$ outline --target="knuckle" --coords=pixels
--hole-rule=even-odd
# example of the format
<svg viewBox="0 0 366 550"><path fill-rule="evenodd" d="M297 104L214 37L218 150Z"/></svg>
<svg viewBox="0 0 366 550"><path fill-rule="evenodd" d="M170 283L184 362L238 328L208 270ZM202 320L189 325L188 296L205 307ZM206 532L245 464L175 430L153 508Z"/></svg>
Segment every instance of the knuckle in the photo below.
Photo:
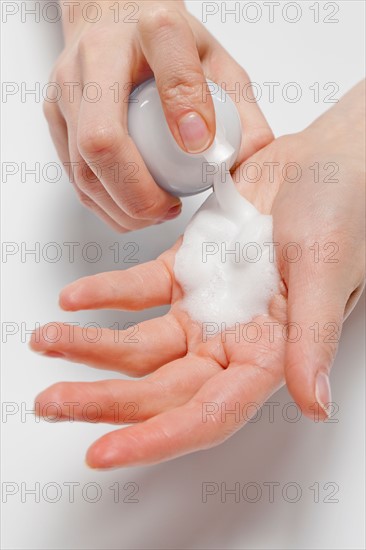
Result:
<svg viewBox="0 0 366 550"><path fill-rule="evenodd" d="M77 141L78 148L83 157L93 157L97 155L102 157L112 155L116 151L116 147L119 142L117 129L114 126L111 125L107 126L92 126L85 128L83 128L78 132Z"/></svg>
<svg viewBox="0 0 366 550"><path fill-rule="evenodd" d="M154 34L158 31L165 28L171 29L180 19L180 15L179 12L175 10L169 9L163 6L150 6L144 10L138 24L139 27L142 32Z"/></svg>
<svg viewBox="0 0 366 550"><path fill-rule="evenodd" d="M125 207L128 213L132 218L139 219L154 219L158 217L156 213L157 207L157 202L152 200L148 198L135 197L130 199L125 200Z"/></svg>
<svg viewBox="0 0 366 550"><path fill-rule="evenodd" d="M70 79L69 69L68 64L64 63L66 62L62 62L58 64L57 64L53 72L52 76L52 80L62 86L64 83L69 81Z"/></svg>
<svg viewBox="0 0 366 550"><path fill-rule="evenodd" d="M105 43L110 36L110 32L107 28L103 27L99 27L97 28L86 32L82 35L78 41L77 46L77 55L83 58L87 56L91 50L97 48L101 43Z"/></svg>
<svg viewBox="0 0 366 550"><path fill-rule="evenodd" d="M83 192L85 192L90 195L91 194L95 195L97 189L100 189L100 184L99 180L97 176L85 162L81 161L78 166L74 168L74 175L75 181L79 189Z"/></svg>
<svg viewBox="0 0 366 550"><path fill-rule="evenodd" d="M171 104L176 110L179 106L184 107L191 104L196 104L202 101L203 95L202 77L199 71L192 67L186 67L185 72L179 75L169 74L162 75L157 82L162 100L167 105Z"/></svg>
<svg viewBox="0 0 366 550"><path fill-rule="evenodd" d="M89 196L84 193L80 192L82 193L78 193L79 197L79 199L82 205L90 210L93 210L94 208L94 202Z"/></svg>

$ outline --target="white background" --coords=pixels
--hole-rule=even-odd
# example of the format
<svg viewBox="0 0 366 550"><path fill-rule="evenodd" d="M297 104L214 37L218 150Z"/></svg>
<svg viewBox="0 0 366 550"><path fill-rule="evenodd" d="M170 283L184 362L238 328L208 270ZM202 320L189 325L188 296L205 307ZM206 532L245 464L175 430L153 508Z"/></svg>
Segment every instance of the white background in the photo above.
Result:
<svg viewBox="0 0 366 550"><path fill-rule="evenodd" d="M101 425L37 423L30 413L22 419L20 413L2 418L2 485L13 481L20 489L3 505L2 524L3 549L81 549L224 548L247 549L364 548L363 529L364 503L364 326L363 309L360 302L345 326L332 377L333 398L339 407L335 423L315 424L303 418L297 423L285 422L281 414L290 398L285 388L270 399L278 404L272 424L266 407L259 422L249 424L222 446L152 467L99 472L88 470L83 461L85 451L92 441L111 428ZM121 237L113 233L79 204L65 175L58 183L36 182L29 175L23 184L19 174L3 184L2 236L5 242L25 243L30 248L39 241L41 248L48 242L99 242L104 253L100 262L88 264L78 252L75 263L69 263L65 247L60 262L52 263L29 256L24 263L18 253L3 264L2 320L19 327L19 332L9 337L2 355L2 400L31 409L35 395L49 384L62 380L96 380L106 377L106 373L56 359L51 360L30 353L19 324L30 330L35 324L55 320L87 322L92 321L108 326L117 321L141 320L157 313L128 314L115 312L61 313L56 303L60 288L80 276L129 266L115 263L108 247L115 242L139 244L138 260L150 260L176 240L203 197L187 199L180 220ZM268 11L261 2L262 18L255 24L230 17L222 24L219 14L208 19L207 26L248 71L254 82L280 82L274 103L270 103L264 89L260 103L276 134L300 130L331 105L324 103L324 84L335 81L339 87L338 98L363 76L364 3L360 1L339 2L338 23L326 24L322 20L332 11L320 5L320 22L315 25L311 2L301 2L302 16L296 24L287 23L277 7L274 24L269 22ZM52 65L62 47L61 27L43 21L36 24L30 16L24 24L17 15L3 25L3 81L46 84ZM40 106L31 96L23 104L18 93L3 104L3 161L44 165L57 159ZM218 493L203 504L201 494L203 481L228 484L258 482L264 492L258 502L235 501L229 494L225 504ZM54 493L36 503L33 495L21 499L21 482L29 489L36 484L58 483L63 489L61 499L55 503L46 502ZM137 482L139 503L113 502L112 483ZM303 96L296 104L282 99L281 88L293 80L301 85ZM103 495L96 504L83 499L81 489L89 482L98 483ZM289 482L297 483L303 493L296 503L287 502L280 491ZM65 483L80 482L75 491L75 501L70 504ZM333 487L323 485L329 482L339 486L334 503L323 502ZM269 502L267 482L278 482L274 503ZM310 86L319 81L322 100L316 104ZM189 9L201 19L202 2L190 2ZM313 483L320 485L320 502L314 502Z"/></svg>

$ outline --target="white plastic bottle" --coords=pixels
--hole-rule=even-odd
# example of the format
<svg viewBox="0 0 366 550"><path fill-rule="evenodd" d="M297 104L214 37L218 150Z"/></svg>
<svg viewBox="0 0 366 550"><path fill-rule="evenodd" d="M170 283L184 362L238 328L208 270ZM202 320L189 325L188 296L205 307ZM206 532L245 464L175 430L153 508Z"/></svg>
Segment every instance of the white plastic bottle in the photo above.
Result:
<svg viewBox="0 0 366 550"><path fill-rule="evenodd" d="M216 137L210 148L200 154L189 154L182 150L176 142L167 124L155 80L151 79L142 84L131 94L129 102L128 123L129 132L155 181L164 189L177 196L185 196L199 193L211 187L214 182L213 172L205 169L205 163L225 163L227 171L231 168L235 161L240 147L242 130L239 115L234 103L226 92L219 85L207 80L207 89L202 89L202 96L211 92L216 115Z"/></svg>

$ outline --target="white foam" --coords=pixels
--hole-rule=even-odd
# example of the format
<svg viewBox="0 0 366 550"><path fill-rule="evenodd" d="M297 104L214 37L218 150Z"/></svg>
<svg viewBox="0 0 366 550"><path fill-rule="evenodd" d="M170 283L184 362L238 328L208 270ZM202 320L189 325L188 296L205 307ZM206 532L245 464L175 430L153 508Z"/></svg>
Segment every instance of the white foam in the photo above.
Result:
<svg viewBox="0 0 366 550"><path fill-rule="evenodd" d="M182 306L195 321L219 324L228 328L238 323L247 323L258 315L268 313L268 305L271 298L278 291L279 277L274 254L272 216L260 214L254 206L239 194L229 172L221 166L215 177L214 191L193 217L185 231L182 244L176 255L174 270L176 278L184 292Z"/></svg>

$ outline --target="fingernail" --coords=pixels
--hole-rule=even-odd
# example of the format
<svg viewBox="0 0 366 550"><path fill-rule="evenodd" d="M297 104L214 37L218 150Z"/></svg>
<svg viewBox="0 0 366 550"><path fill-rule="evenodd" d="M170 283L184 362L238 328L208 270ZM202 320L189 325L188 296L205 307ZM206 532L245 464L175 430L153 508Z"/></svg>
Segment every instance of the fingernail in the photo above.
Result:
<svg viewBox="0 0 366 550"><path fill-rule="evenodd" d="M171 208L163 219L163 221L168 221L173 219L177 217L180 213L182 209L182 205L180 204Z"/></svg>
<svg viewBox="0 0 366 550"><path fill-rule="evenodd" d="M48 357L61 358L65 357L65 355L63 353L55 351L45 351L47 352L43 352L43 355Z"/></svg>
<svg viewBox="0 0 366 550"><path fill-rule="evenodd" d="M206 150L211 141L210 133L204 120L198 113L192 112L183 116L178 123L179 131L186 150L190 153L196 153Z"/></svg>
<svg viewBox="0 0 366 550"><path fill-rule="evenodd" d="M331 401L331 392L329 378L327 374L323 371L320 371L317 375L316 380L315 391L315 395L318 403L326 415L329 418L328 406Z"/></svg>
<svg viewBox="0 0 366 550"><path fill-rule="evenodd" d="M69 310L73 310L74 304L78 304L79 286L81 286L77 283L72 283L64 288L61 292L59 298L59 302L62 309Z"/></svg>
<svg viewBox="0 0 366 550"><path fill-rule="evenodd" d="M87 467L93 470L98 470L103 471L116 469L122 466L119 465L120 459L120 451L114 447L109 447L111 448L104 449L103 454L98 453L97 466L95 463L95 459L90 461L89 449L87 453L85 459L85 463Z"/></svg>

